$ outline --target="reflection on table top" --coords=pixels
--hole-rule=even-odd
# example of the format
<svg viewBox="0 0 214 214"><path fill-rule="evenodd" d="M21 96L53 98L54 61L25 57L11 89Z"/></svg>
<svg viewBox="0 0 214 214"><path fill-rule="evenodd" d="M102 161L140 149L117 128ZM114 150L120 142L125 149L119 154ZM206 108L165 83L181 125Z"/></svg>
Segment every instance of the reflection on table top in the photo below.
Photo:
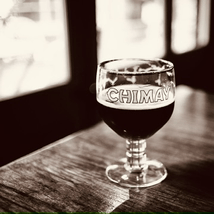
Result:
<svg viewBox="0 0 214 214"><path fill-rule="evenodd" d="M146 212L153 211L214 211L214 175L213 171L214 167L214 134L213 130L214 126L214 95L185 86L179 86L177 90L176 105L173 116L167 124L158 132L148 140L147 153L149 157L153 157L163 162L168 170L168 177L160 184L150 188L134 189L123 188L110 182L105 175L105 169L107 165L125 156L125 145L124 140L118 136L102 122L91 128L65 138L7 165L0 168L0 211L32 211L49 212L68 211L72 212L95 211L93 212L132 211Z"/></svg>

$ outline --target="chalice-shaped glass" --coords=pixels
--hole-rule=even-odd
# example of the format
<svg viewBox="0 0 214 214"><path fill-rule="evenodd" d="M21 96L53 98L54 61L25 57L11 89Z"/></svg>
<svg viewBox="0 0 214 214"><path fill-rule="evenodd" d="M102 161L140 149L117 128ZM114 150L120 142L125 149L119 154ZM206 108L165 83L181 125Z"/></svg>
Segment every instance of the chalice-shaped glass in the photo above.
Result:
<svg viewBox="0 0 214 214"><path fill-rule="evenodd" d="M172 63L168 61L160 59L145 60L143 59L117 59L103 62L98 65L96 87L97 98L100 114L105 123L119 135L126 139L126 157L107 167L106 174L110 180L123 186L132 187L148 187L159 183L167 177L167 171L163 164L156 160L151 160L146 157L146 140L161 128L170 118L174 109L175 93L175 80L174 67Z"/></svg>

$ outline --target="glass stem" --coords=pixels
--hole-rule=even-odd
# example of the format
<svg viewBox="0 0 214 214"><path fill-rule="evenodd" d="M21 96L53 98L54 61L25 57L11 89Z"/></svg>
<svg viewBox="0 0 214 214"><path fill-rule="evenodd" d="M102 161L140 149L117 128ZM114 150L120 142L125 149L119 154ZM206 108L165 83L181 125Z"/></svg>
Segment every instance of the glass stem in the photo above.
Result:
<svg viewBox="0 0 214 214"><path fill-rule="evenodd" d="M126 141L126 145L127 153L126 151L127 162L125 165L125 169L131 172L144 172L146 173L148 166L146 163L146 159L147 159L145 150L146 148L146 140L133 140L127 139Z"/></svg>

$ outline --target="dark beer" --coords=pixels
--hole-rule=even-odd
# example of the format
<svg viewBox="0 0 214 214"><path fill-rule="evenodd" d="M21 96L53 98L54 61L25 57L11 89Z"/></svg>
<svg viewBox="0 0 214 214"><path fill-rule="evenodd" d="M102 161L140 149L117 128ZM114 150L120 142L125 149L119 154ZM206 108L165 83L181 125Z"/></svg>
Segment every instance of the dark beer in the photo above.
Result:
<svg viewBox="0 0 214 214"><path fill-rule="evenodd" d="M153 135L156 132L168 121L172 114L174 106L174 102L169 105L155 109L151 109L135 110L130 110L118 109L105 106L99 103L99 111L101 116L106 124L111 128L119 135L125 138L131 139L133 140L146 139Z"/></svg>
<svg viewBox="0 0 214 214"><path fill-rule="evenodd" d="M136 90L136 86L132 85L128 86L115 87L114 90L111 90L112 94L108 97L113 100L108 100L107 93L108 95L108 90L104 91L102 96L98 100L99 111L101 116L106 124L111 128L119 135L125 138L135 140L143 139L147 139L160 129L168 121L172 114L174 107L174 97L169 88L168 90L168 94L163 91L161 96L160 87L144 87L144 91L142 90ZM122 87L126 89L123 89L123 95L120 91ZM144 98L139 96L144 95Z"/></svg>

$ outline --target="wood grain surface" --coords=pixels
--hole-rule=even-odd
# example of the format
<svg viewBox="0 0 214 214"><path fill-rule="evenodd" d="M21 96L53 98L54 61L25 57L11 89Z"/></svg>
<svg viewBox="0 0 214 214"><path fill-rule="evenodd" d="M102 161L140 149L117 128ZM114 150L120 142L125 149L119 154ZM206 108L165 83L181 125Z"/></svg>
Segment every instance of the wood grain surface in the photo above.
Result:
<svg viewBox="0 0 214 214"><path fill-rule="evenodd" d="M121 187L110 182L105 175L105 170L106 166L125 156L125 141L117 135L102 122L91 128L65 138L20 159L0 168L0 211L27 212L104 212L108 213L113 212L133 212L194 211L200 212L204 211L214 211L214 95L185 86L180 86L177 88L176 105L172 118L164 127L148 140L147 155L151 158L157 159L164 163L168 171L168 177L160 184L149 188L131 189Z"/></svg>

